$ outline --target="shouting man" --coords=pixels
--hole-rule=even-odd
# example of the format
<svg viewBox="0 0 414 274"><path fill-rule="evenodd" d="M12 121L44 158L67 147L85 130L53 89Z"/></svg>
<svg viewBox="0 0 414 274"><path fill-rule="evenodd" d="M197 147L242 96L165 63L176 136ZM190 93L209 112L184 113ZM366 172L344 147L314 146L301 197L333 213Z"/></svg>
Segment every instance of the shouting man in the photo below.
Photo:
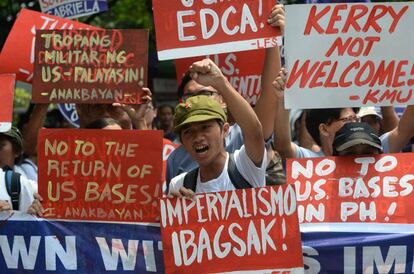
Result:
<svg viewBox="0 0 414 274"><path fill-rule="evenodd" d="M230 112L242 130L244 145L232 154L226 153L224 141L229 129L226 115L220 103L208 96L202 95L192 97L177 106L174 119L175 131L185 149L197 163L200 167L187 173L183 173L173 178L170 185L169 194L180 197L184 196L191 197L196 193L201 193L231 190L239 188L260 187L265 185L265 175L266 161L265 145L261 125L255 113L247 101L234 89L220 70L211 60L205 59L190 66L190 74L193 80L204 86L211 86L220 92Z"/></svg>

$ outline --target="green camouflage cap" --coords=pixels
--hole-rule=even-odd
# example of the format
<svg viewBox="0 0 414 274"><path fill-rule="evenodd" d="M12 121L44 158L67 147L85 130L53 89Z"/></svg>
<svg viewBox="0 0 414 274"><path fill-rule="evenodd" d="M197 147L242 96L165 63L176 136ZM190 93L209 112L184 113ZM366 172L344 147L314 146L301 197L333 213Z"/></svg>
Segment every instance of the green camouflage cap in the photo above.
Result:
<svg viewBox="0 0 414 274"><path fill-rule="evenodd" d="M215 100L208 96L202 95L191 97L184 102L176 106L174 118L174 132L178 135L184 125L196 122L201 122L216 119L226 122L227 121L227 117L221 105Z"/></svg>
<svg viewBox="0 0 414 274"><path fill-rule="evenodd" d="M0 133L1 134L10 137L14 140L16 141L17 145L19 145L21 150L23 147L23 138L21 132L15 127L13 125L9 131Z"/></svg>

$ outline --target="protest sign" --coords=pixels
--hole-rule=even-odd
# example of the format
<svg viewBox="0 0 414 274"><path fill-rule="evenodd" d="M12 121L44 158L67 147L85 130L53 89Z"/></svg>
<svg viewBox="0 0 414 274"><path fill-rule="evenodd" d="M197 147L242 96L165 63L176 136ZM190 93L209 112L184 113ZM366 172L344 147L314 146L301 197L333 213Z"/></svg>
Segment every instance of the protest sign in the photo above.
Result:
<svg viewBox="0 0 414 274"><path fill-rule="evenodd" d="M261 86L261 76L265 55L265 50L255 50L253 51L237 52L224 54L204 56L205 58L209 58L213 60L215 64L217 64L223 73L228 79L231 84L250 104L255 105L260 96ZM199 57L179 59L175 60L177 81L179 83L191 64L204 58L204 57Z"/></svg>
<svg viewBox="0 0 414 274"><path fill-rule="evenodd" d="M168 139L164 138L163 139L163 154L162 152L163 158L163 167L162 178L162 182L165 182L166 180L166 172L167 160L169 156L180 144L175 143Z"/></svg>
<svg viewBox="0 0 414 274"><path fill-rule="evenodd" d="M79 116L76 110L76 104L72 103L68 103L64 104L57 104L58 109L59 111L68 123L70 123L73 127L77 128L81 127L80 126Z"/></svg>
<svg viewBox="0 0 414 274"><path fill-rule="evenodd" d="M358 222L381 223L414 223L414 216L411 209L414 203L413 196L414 165L412 152L402 154L388 154L364 156L348 156L302 159L289 159L287 165L287 176L288 182L293 183L296 188L298 207L299 223L328 222Z"/></svg>
<svg viewBox="0 0 414 274"><path fill-rule="evenodd" d="M39 2L42 12L48 14L64 18L76 18L80 17L94 14L108 10L107 0L39 0Z"/></svg>
<svg viewBox="0 0 414 274"><path fill-rule="evenodd" d="M277 46L276 36L280 35L280 29L270 26L267 22L268 15L277 1L269 0L221 1L220 2L208 0L199 1L189 0L173 1L153 0L153 8L157 42L158 60L165 60L222 53L251 50Z"/></svg>
<svg viewBox="0 0 414 274"><path fill-rule="evenodd" d="M58 102L63 103L104 103L121 102L127 104L139 104L142 92L142 88L146 86L147 80L148 46L148 30L44 30L36 32L35 71L34 76L32 101L38 103Z"/></svg>
<svg viewBox="0 0 414 274"><path fill-rule="evenodd" d="M2 102L0 109L0 132L5 132L11 129L12 122L13 106L14 91L15 79L15 74L0 74L0 97Z"/></svg>
<svg viewBox="0 0 414 274"><path fill-rule="evenodd" d="M153 223L146 224L138 223L79 222L75 221L55 221L38 219L30 215L16 211L11 213L5 212L0 213L0 220L2 224L0 232L0 273L37 273L42 274L50 272L57 273L104 273L108 272L119 273L164 273L162 246L159 224Z"/></svg>
<svg viewBox="0 0 414 274"><path fill-rule="evenodd" d="M0 213L0 219L2 226L0 233L0 273L19 273L27 271L41 274L52 271L59 273L102 273L110 271L117 273L130 273L134 271L138 273L164 273L163 251L159 224L88 222L46 220L36 218L30 215L16 211ZM307 224L301 226L301 232L303 256L306 273L363 273L376 268L379 273L410 273L414 266L413 261L414 225L404 225L398 224L398 228L389 224L350 224L352 227L342 223L335 226L331 224ZM313 225L307 229L303 227Z"/></svg>
<svg viewBox="0 0 414 274"><path fill-rule="evenodd" d="M197 195L194 200L165 198L161 200L161 227L164 255L165 269L166 273L218 273L232 271L275 271L293 273L303 271L303 264L301 250L301 244L296 209L295 189L291 184L286 186L274 186L257 189L246 189Z"/></svg>
<svg viewBox="0 0 414 274"><path fill-rule="evenodd" d="M57 129L44 129L40 131L38 144L39 166L39 192L44 199L43 205L46 210L45 216L49 218L64 219L97 220L135 222L157 222L159 218L159 208L157 199L162 193L162 183L161 179L162 171L162 131L103 130Z"/></svg>
<svg viewBox="0 0 414 274"><path fill-rule="evenodd" d="M359 106L413 104L414 100L412 89L414 82L414 54L412 47L414 40L414 35L406 35L411 33L414 22L414 2L403 3L380 3L293 5L286 6L286 18L295 18L294 22L286 24L285 49L285 56L289 75L286 86L285 105L290 109L355 107Z"/></svg>
<svg viewBox="0 0 414 274"><path fill-rule="evenodd" d="M0 54L0 73L16 73L16 80L31 83L33 76L33 67L35 56L35 38L36 30L57 29L77 29L88 28L93 29L94 27L74 21L40 13L26 9L22 9L19 14L9 34Z"/></svg>

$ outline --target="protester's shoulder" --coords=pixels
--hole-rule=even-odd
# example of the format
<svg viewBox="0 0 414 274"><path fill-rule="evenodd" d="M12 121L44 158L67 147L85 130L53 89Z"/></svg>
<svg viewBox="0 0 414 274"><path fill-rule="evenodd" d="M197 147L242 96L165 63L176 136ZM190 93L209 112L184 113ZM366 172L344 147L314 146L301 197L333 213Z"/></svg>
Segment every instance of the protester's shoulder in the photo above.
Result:
<svg viewBox="0 0 414 274"><path fill-rule="evenodd" d="M387 132L381 135L380 138L384 154L385 153L389 153L389 140L391 132L390 130L389 132Z"/></svg>
<svg viewBox="0 0 414 274"><path fill-rule="evenodd" d="M183 145L178 146L176 149L175 149L172 151L167 160L167 161L171 161L169 162L176 160L174 159L178 159L185 153L186 153L185 149Z"/></svg>
<svg viewBox="0 0 414 274"><path fill-rule="evenodd" d="M187 173L187 171L176 176L171 179L169 188L169 192L173 191L177 191L182 187L184 182L184 178Z"/></svg>
<svg viewBox="0 0 414 274"><path fill-rule="evenodd" d="M28 189L31 192L37 192L38 190L38 186L37 182L28 178L24 175L21 175L20 177L21 187L24 188Z"/></svg>
<svg viewBox="0 0 414 274"><path fill-rule="evenodd" d="M226 151L230 152L231 153L240 148L243 144L243 137L241 129L238 124L232 124L234 125L230 126L229 133L227 137L226 138Z"/></svg>
<svg viewBox="0 0 414 274"><path fill-rule="evenodd" d="M251 185L255 187L259 187L264 186L265 182L265 177L267 161L267 154L264 147L264 152L262 161L261 166L256 166L254 162L250 159L247 153L244 144L240 149L235 151L234 156L235 163L237 168L240 173Z"/></svg>
<svg viewBox="0 0 414 274"><path fill-rule="evenodd" d="M240 127L237 123L235 123L231 125L229 129L231 132L240 133L241 135L242 131Z"/></svg>
<svg viewBox="0 0 414 274"><path fill-rule="evenodd" d="M295 157L298 158L310 158L323 157L325 156L322 150L319 152L315 152L306 148L300 146L294 143L293 144L295 145L296 149L296 153Z"/></svg>

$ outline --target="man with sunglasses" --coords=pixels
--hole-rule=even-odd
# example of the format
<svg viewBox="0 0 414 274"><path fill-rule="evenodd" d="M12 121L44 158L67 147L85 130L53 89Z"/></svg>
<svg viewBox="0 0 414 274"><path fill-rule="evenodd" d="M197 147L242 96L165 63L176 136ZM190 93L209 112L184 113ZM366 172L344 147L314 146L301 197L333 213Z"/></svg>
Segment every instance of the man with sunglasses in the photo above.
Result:
<svg viewBox="0 0 414 274"><path fill-rule="evenodd" d="M376 130L374 129L368 124L364 122L354 122L345 124L335 135L333 146L333 156L363 155L374 155L382 153L382 144L380 139L377 134Z"/></svg>

